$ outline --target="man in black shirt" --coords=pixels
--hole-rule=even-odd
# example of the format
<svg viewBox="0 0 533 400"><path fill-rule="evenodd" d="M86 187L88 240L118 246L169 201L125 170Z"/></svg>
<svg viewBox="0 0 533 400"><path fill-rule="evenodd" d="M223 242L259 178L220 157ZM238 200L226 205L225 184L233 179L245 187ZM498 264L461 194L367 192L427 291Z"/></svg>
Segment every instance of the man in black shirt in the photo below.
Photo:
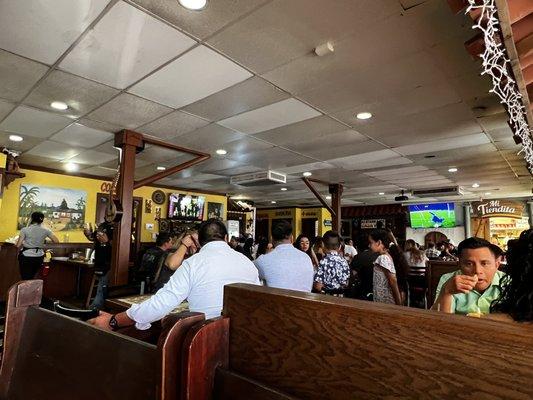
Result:
<svg viewBox="0 0 533 400"><path fill-rule="evenodd" d="M373 291L373 277L374 263L379 254L372 252L369 248L368 234L360 234L356 241L357 254L353 259L350 265L351 272L352 292L352 297L364 300L372 301Z"/></svg>
<svg viewBox="0 0 533 400"><path fill-rule="evenodd" d="M168 233L159 233L156 240L156 245L148 249L144 254L138 272L139 280L148 281L149 286L154 283L172 247L172 239ZM147 291L151 291L150 286Z"/></svg>
<svg viewBox="0 0 533 400"><path fill-rule="evenodd" d="M108 280L108 273L111 267L112 251L112 246L114 226L111 222L103 221L94 231L90 225L90 229L84 229L84 234L88 240L94 242L94 250L95 254L94 261L94 268L95 273L99 278L96 295L90 307L101 309L103 306L107 296Z"/></svg>

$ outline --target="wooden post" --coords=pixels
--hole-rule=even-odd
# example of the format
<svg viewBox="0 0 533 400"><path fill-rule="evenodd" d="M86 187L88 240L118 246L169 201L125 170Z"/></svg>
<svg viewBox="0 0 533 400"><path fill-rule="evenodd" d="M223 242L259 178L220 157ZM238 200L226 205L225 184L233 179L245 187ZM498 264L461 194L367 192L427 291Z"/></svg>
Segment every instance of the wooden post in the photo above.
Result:
<svg viewBox="0 0 533 400"><path fill-rule="evenodd" d="M332 208L334 212L332 215L332 230L337 231L340 235L341 225L341 200L343 189L343 185L339 183L335 184L329 184L329 192L332 197Z"/></svg>
<svg viewBox="0 0 533 400"><path fill-rule="evenodd" d="M143 135L132 131L123 130L115 135L115 147L120 147L122 151L120 166L120 177L117 189L117 194L123 208L123 213L121 221L116 225L114 235L112 249L112 263L109 278L109 285L112 286L124 285L128 283L129 259L130 254L131 234L133 194L135 163L135 156L137 152L143 150Z"/></svg>

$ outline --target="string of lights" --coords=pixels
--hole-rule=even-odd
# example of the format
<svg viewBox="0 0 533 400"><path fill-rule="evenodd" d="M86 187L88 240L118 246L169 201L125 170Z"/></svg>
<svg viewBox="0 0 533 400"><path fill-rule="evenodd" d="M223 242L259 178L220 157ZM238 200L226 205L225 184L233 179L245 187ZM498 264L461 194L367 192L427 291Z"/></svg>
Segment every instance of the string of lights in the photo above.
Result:
<svg viewBox="0 0 533 400"><path fill-rule="evenodd" d="M489 91L495 93L500 99L501 103L505 105L509 116L509 123L514 134L514 139L517 144L521 144L522 148L519 153L523 154L529 170L533 174L533 145L532 134L527 121L523 99L513 75L510 61L500 34L500 24L497 15L497 8L494 0L468 0L469 4L466 13L476 9L481 11L480 16L471 28L483 31L485 48L484 52L480 55L482 59L482 75L487 74L491 76L493 88Z"/></svg>

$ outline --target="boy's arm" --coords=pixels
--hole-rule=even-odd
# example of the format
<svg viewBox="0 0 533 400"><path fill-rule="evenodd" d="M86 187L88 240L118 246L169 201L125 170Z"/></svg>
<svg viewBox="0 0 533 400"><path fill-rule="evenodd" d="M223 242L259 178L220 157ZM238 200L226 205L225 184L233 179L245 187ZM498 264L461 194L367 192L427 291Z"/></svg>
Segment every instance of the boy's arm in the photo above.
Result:
<svg viewBox="0 0 533 400"><path fill-rule="evenodd" d="M431 309L448 313L454 313L455 310L452 309L453 301L453 294L468 293L476 286L478 280L477 275L473 276L463 275L455 275L450 278L443 284L442 284L440 292L438 291L437 299L435 301Z"/></svg>

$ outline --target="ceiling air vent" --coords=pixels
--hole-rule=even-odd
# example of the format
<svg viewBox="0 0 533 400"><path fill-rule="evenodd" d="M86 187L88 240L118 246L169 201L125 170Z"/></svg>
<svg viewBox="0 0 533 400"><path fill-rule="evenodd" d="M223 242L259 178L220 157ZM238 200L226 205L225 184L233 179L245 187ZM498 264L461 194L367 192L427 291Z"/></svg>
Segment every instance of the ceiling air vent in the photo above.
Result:
<svg viewBox="0 0 533 400"><path fill-rule="evenodd" d="M412 195L419 198L428 197L437 197L452 196L456 196L463 195L464 193L461 187L457 186L448 187L428 189L414 190L412 191Z"/></svg>
<svg viewBox="0 0 533 400"><path fill-rule="evenodd" d="M286 175L276 172L268 170L269 171L265 171L234 176L230 177L230 183L243 186L260 186L276 184L282 184L286 183Z"/></svg>

